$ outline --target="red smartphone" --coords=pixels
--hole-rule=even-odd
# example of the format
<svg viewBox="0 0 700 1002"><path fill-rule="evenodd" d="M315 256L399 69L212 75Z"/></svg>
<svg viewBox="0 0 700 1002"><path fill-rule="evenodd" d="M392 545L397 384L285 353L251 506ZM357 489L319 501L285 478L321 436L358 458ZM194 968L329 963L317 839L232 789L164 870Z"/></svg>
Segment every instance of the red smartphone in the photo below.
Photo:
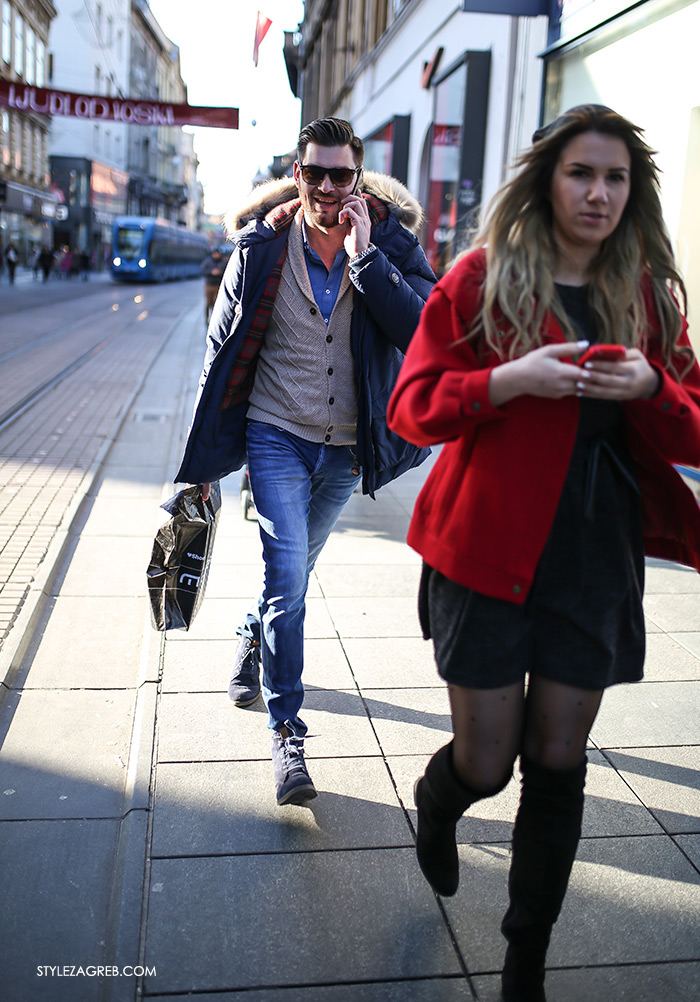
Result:
<svg viewBox="0 0 700 1002"><path fill-rule="evenodd" d="M624 360L626 356L626 349L624 346L615 344L594 344L588 348L578 360L576 364L580 366L589 361L606 361L615 362Z"/></svg>

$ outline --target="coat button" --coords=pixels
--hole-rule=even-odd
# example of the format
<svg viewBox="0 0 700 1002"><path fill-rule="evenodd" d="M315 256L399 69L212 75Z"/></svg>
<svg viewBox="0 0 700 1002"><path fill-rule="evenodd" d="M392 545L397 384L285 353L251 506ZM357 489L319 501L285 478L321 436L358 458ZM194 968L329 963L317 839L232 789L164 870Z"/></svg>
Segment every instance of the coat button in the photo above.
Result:
<svg viewBox="0 0 700 1002"><path fill-rule="evenodd" d="M473 411L479 411L481 408L481 403L478 401L474 401L471 406Z"/></svg>
<svg viewBox="0 0 700 1002"><path fill-rule="evenodd" d="M512 590L514 595L518 595L522 592L521 586L517 584L513 586Z"/></svg>
<svg viewBox="0 0 700 1002"><path fill-rule="evenodd" d="M396 285L398 285L400 281L400 277L398 273L394 271L390 275L390 280Z"/></svg>
<svg viewBox="0 0 700 1002"><path fill-rule="evenodd" d="M662 404L662 410L667 411L671 409L671 403L668 401L664 401Z"/></svg>
<svg viewBox="0 0 700 1002"><path fill-rule="evenodd" d="M242 311L242 307L240 303L236 303L235 307L234 308L234 312L239 315Z"/></svg>

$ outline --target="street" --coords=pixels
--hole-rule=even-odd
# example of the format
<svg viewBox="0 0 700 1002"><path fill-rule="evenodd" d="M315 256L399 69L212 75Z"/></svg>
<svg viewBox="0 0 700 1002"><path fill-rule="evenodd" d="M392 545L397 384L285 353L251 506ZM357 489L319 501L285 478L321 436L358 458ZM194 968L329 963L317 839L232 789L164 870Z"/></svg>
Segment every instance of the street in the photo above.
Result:
<svg viewBox="0 0 700 1002"><path fill-rule="evenodd" d="M518 802L518 774L498 796L474 806L458 823L461 886L455 898L437 899L421 875L416 858L413 782L451 731L448 695L421 634L415 607L421 559L404 543L410 515L431 461L378 491L376 502L353 494L314 569L307 600L304 653L309 768L320 795L306 807L276 807L264 704L235 709L225 694L238 626L261 583L262 565L257 522L241 517L237 475L227 477L206 597L191 630L157 634L150 625L145 569L188 425L203 352L202 288L197 282L139 289L96 284L53 305L41 362L16 401L61 376L1 430L4 553L12 572L1 581L17 605L0 654L0 997L8 1002L172 1002L187 995L214 1002L497 1002L504 945L499 929L505 907L512 826ZM685 1002L700 995L700 858L697 723L700 706L700 577L689 569L653 560L647 562L647 662L644 682L611 688L590 736L583 837L548 959L547 996L550 1002ZM3 335L46 303L2 312Z"/></svg>
<svg viewBox="0 0 700 1002"><path fill-rule="evenodd" d="M26 273L14 286L0 285L0 600L0 648L7 637L47 551L70 506L79 499L89 471L110 440L110 433L182 314L203 309L203 293L200 280L166 285L114 284L106 274L94 276L87 282L52 279L46 283L34 281ZM165 420L146 414L140 420Z"/></svg>

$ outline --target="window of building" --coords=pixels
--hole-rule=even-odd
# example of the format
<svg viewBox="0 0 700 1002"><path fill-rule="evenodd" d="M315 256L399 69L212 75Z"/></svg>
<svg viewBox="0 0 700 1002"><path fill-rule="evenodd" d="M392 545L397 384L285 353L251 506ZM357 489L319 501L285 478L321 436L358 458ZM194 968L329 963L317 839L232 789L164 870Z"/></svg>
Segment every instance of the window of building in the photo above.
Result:
<svg viewBox="0 0 700 1002"><path fill-rule="evenodd" d="M98 43L101 43L102 39L102 25L103 15L102 6L99 2L96 6L96 34Z"/></svg>
<svg viewBox="0 0 700 1002"><path fill-rule="evenodd" d="M46 50L44 42L37 38L36 43L36 85L39 87L44 87L46 79Z"/></svg>
<svg viewBox="0 0 700 1002"><path fill-rule="evenodd" d="M2 9L2 58L5 63L9 64L11 61L12 35L12 22L11 6L8 0L3 0Z"/></svg>
<svg viewBox="0 0 700 1002"><path fill-rule="evenodd" d="M26 66L25 79L28 84L33 85L36 79L35 68L35 47L36 37L32 28L27 25L26 40Z"/></svg>
<svg viewBox="0 0 700 1002"><path fill-rule="evenodd" d="M99 66L95 66L95 73L94 77L95 81L95 87L94 94L100 94L101 88L101 71Z"/></svg>
<svg viewBox="0 0 700 1002"><path fill-rule="evenodd" d="M34 133L34 175L37 181L41 182L44 172L44 143L45 139L44 134L40 127L36 126Z"/></svg>
<svg viewBox="0 0 700 1002"><path fill-rule="evenodd" d="M24 72L24 23L23 19L19 13L15 11L14 20L14 70L21 77Z"/></svg>
<svg viewBox="0 0 700 1002"><path fill-rule="evenodd" d="M9 168L11 159L10 147L11 139L11 131L10 116L9 112L2 110L0 113L0 146L3 165Z"/></svg>
<svg viewBox="0 0 700 1002"><path fill-rule="evenodd" d="M442 274L466 244L481 199L490 59L489 52L469 52L436 83L434 89L434 110L429 160L427 201L426 256L438 275Z"/></svg>

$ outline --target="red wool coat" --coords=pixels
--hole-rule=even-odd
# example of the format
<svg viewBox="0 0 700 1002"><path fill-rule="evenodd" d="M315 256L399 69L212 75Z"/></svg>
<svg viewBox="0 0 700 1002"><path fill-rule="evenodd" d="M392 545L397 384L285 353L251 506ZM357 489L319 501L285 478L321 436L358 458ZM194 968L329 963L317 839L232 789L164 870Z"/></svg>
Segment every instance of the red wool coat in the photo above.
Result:
<svg viewBox="0 0 700 1002"><path fill-rule="evenodd" d="M428 564L456 582L487 595L521 603L525 601L556 512L577 433L579 402L575 395L556 400L523 395L495 408L488 399L489 372L501 361L490 351L478 360L473 342L462 341L480 306L485 269L485 253L479 249L458 262L431 293L407 353L388 410L389 428L419 446L446 443L418 498L407 540ZM660 392L651 399L624 402L629 448L636 463L642 498L646 554L700 567L700 511L694 496L671 464L677 463L700 468L700 370L697 364L680 381L664 367L659 348L658 321L650 286L646 304L650 321L646 356L662 375ZM544 343L564 342L564 333L551 312L545 320ZM679 343L688 345L685 326Z"/></svg>

